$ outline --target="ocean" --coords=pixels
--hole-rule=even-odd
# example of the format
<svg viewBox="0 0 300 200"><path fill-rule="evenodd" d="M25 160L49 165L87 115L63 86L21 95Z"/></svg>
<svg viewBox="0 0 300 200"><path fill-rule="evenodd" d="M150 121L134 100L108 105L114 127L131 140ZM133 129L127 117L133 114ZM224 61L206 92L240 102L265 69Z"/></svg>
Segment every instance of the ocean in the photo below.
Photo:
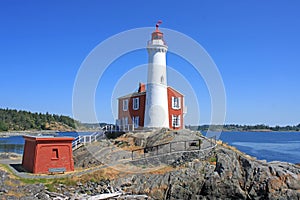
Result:
<svg viewBox="0 0 300 200"><path fill-rule="evenodd" d="M241 151L249 155L256 157L257 159L271 161L280 161L294 163L300 163L300 132L223 132L219 138L230 145L234 146Z"/></svg>
<svg viewBox="0 0 300 200"><path fill-rule="evenodd" d="M274 161L280 161L294 163L300 163L300 132L223 132L220 137L222 141L236 147L237 149L261 160ZM22 136L10 136L12 137L0 138L0 152L14 152L19 154L23 153L24 140ZM64 136L69 136L76 137L79 135L77 134L84 135L89 133L83 132L79 133L75 132L61 132L57 135Z"/></svg>

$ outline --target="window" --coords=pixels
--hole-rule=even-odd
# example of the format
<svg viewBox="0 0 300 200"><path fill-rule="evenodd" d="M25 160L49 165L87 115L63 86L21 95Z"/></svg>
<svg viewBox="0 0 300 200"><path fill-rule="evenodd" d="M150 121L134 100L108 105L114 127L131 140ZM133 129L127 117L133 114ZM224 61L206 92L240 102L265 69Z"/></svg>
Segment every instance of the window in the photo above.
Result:
<svg viewBox="0 0 300 200"><path fill-rule="evenodd" d="M180 121L181 117L180 115L172 115L172 127L176 128L181 126L181 119Z"/></svg>
<svg viewBox="0 0 300 200"><path fill-rule="evenodd" d="M128 117L125 117L124 120L124 125L128 125Z"/></svg>
<svg viewBox="0 0 300 200"><path fill-rule="evenodd" d="M162 39L162 36L158 35L154 35L153 38L154 39Z"/></svg>
<svg viewBox="0 0 300 200"><path fill-rule="evenodd" d="M58 149L54 148L56 149L52 149L52 155L51 159L58 159L59 158L58 155Z"/></svg>
<svg viewBox="0 0 300 200"><path fill-rule="evenodd" d="M138 110L139 108L139 98L133 98L133 110Z"/></svg>
<svg viewBox="0 0 300 200"><path fill-rule="evenodd" d="M123 111L127 111L128 109L128 99L124 99L123 102Z"/></svg>
<svg viewBox="0 0 300 200"><path fill-rule="evenodd" d="M180 109L181 107L181 98L179 97L172 97L172 108L175 109Z"/></svg>
<svg viewBox="0 0 300 200"><path fill-rule="evenodd" d="M161 83L164 84L164 76L161 76Z"/></svg>
<svg viewBox="0 0 300 200"><path fill-rule="evenodd" d="M139 126L139 116L134 116L136 117L132 117L132 121L133 121L134 128L138 128Z"/></svg>
<svg viewBox="0 0 300 200"><path fill-rule="evenodd" d="M123 117L122 120L121 124L124 126L128 125L128 117Z"/></svg>

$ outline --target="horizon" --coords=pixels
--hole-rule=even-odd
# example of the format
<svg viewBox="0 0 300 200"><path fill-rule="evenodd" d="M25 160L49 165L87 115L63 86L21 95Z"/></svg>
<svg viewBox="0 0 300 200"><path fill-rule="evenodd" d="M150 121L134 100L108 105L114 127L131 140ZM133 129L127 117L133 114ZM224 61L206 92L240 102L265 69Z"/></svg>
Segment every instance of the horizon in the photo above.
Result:
<svg viewBox="0 0 300 200"><path fill-rule="evenodd" d="M271 128L275 128L277 126L282 127L293 126L295 127L300 125L300 122L296 124L278 125L271 125L273 126L266 124L234 124L230 123L220 124L186 124L183 126L211 126L226 126L230 125L237 126L257 126L261 125L270 127ZM86 124L110 124L110 123L102 121L100 122L84 122L78 121L79 123ZM42 114L47 114L47 112L43 113L39 112L32 112L28 110L16 110L18 111L22 111L29 112L35 114L35 113ZM0 108L1 109L15 110L16 109L6 108ZM49 115L59 115L55 113L50 113L48 112ZM67 116L70 117L74 120L76 120L77 119L73 119L72 116ZM66 116L68 115L64 115L62 116Z"/></svg>
<svg viewBox="0 0 300 200"><path fill-rule="evenodd" d="M151 27L154 31L157 20L163 20L162 28L171 29L185 34L201 44L216 64L223 80L226 93L226 115L225 124L240 124L276 126L297 126L300 122L300 94L297 93L300 82L298 75L300 71L300 38L300 26L299 22L300 14L297 9L300 5L298 1L284 2L263 2L257 1L204 2L192 1L188 3L169 5L172 1L160 2L161 12L153 12L151 2L145 2L143 7L138 1L126 2L104 2L90 1L66 2L55 1L47 2L29 1L31 3L6 1L0 2L0 18L2 26L0 52L2 56L0 63L1 68L0 81L2 95L0 107L42 113L49 113L69 116L73 118L72 101L75 81L82 63L98 44L119 33L136 28ZM136 91L139 81L146 82L147 53L144 48L120 56L110 64L98 83L95 98L95 110L98 121L93 123L114 123L117 106L116 97ZM196 123L205 125L209 124L211 116L211 98L204 79L198 74L190 63L177 55L169 52L167 56L168 84L186 94L188 111L186 118L185 125ZM150 31L144 42L145 47L151 33ZM168 35L164 36L170 48L173 44L168 42ZM92 119L86 117L87 122Z"/></svg>

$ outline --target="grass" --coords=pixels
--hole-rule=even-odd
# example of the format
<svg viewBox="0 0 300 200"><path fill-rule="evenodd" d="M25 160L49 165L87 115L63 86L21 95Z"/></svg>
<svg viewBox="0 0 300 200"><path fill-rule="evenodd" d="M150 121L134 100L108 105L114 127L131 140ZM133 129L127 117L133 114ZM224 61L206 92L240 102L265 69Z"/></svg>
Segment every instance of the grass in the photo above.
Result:
<svg viewBox="0 0 300 200"><path fill-rule="evenodd" d="M117 145L117 147L122 148L124 150L129 151L136 150L141 148L140 146L136 146L134 143L134 139L133 137L129 137L125 135L124 137L124 135L120 137L115 140L115 141L120 142L118 143L122 145Z"/></svg>
<svg viewBox="0 0 300 200"><path fill-rule="evenodd" d="M166 166L152 171L151 170L150 174L164 174L168 172L174 171L174 168L170 166Z"/></svg>
<svg viewBox="0 0 300 200"><path fill-rule="evenodd" d="M8 166L4 164L0 164L0 169L1 169L7 172L11 175L13 174L13 173L12 169L8 167Z"/></svg>
<svg viewBox="0 0 300 200"><path fill-rule="evenodd" d="M208 160L212 163L213 163L217 161L216 157L212 157Z"/></svg>
<svg viewBox="0 0 300 200"><path fill-rule="evenodd" d="M8 173L10 175L8 175L10 179L5 181L6 186L7 185L14 186L22 185L39 184L44 184L49 190L50 191L55 191L55 187L54 186L58 184L70 185L74 185L77 183L78 179L79 178L69 177L61 178L57 179L53 178L49 179L45 178L22 178L18 177L15 175L10 167L4 164L0 164L0 169Z"/></svg>
<svg viewBox="0 0 300 200"><path fill-rule="evenodd" d="M18 182L18 184L37 184L41 183L48 187L50 189L54 187L51 185L63 184L68 186L75 185L76 185L79 180L81 183L85 183L88 181L96 182L100 180L103 180L109 178L113 178L118 176L120 172L112 168L108 168L99 170L90 174L85 174L79 177L75 176L58 178L53 178L49 179L45 178L21 178L15 175L10 167L4 164L0 164L0 169L8 173L9 178L10 178L7 183L9 185L13 185L17 184L14 182Z"/></svg>
<svg viewBox="0 0 300 200"><path fill-rule="evenodd" d="M22 178L17 179L20 180L22 183L27 184L36 184L41 183L46 184L53 181L53 179L48 179L42 178L32 179Z"/></svg>

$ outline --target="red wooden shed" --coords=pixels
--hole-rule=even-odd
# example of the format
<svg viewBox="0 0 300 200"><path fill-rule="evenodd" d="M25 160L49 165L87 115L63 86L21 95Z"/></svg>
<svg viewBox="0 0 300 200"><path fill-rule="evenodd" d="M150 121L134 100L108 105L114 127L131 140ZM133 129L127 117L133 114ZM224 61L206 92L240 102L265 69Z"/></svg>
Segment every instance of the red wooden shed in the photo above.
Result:
<svg viewBox="0 0 300 200"><path fill-rule="evenodd" d="M25 140L24 150L23 154L22 165L27 171L37 174L53 172L58 171L74 171L74 164L72 152L72 141L75 139L71 137L58 137L40 136L36 137L28 136L23 136Z"/></svg>

